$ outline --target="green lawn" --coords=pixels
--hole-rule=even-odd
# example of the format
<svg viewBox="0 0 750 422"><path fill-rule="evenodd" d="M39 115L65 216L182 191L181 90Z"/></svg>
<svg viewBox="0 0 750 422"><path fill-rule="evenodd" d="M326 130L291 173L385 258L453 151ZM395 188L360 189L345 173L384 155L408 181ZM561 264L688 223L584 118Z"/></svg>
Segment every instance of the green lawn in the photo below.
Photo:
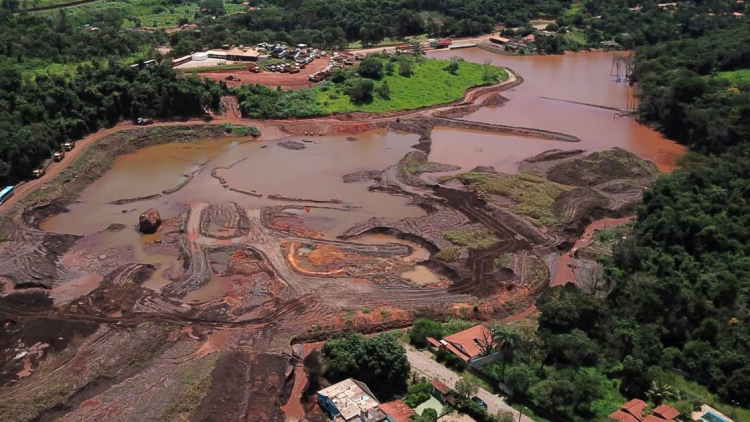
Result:
<svg viewBox="0 0 750 422"><path fill-rule="evenodd" d="M460 62L458 71L453 75L444 69L450 63L444 60L426 59L417 62L411 57L413 74L409 78L399 75L399 63L394 63L395 71L384 76L381 81L375 81L376 88L387 81L390 88L390 99L385 99L374 92L370 102L358 104L353 103L348 95L342 91L342 86L335 84L328 90L318 89L317 102L326 113L341 113L357 111L366 112L386 112L400 110L407 110L447 103L461 99L468 88L492 83L484 79L484 65L466 62ZM508 75L505 70L492 67L491 71L495 73L501 81L507 79Z"/></svg>
<svg viewBox="0 0 750 422"><path fill-rule="evenodd" d="M673 373L668 373L668 382L676 387L680 393L680 399L688 403L694 401L703 403L713 407L736 421L750 421L750 410L733 406L720 402L717 397L713 394L705 387L693 381L690 381L680 375ZM673 405L676 403L668 403Z"/></svg>
<svg viewBox="0 0 750 422"><path fill-rule="evenodd" d="M740 69L742 70L719 72L718 77L729 79L733 85L739 84L737 83L742 82L750 83L750 69Z"/></svg>

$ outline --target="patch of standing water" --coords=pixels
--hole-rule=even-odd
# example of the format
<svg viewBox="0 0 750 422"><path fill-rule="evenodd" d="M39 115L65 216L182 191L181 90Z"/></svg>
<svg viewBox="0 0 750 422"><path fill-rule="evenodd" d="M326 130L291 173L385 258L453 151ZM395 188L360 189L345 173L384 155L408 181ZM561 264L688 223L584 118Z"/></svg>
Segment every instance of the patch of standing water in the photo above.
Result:
<svg viewBox="0 0 750 422"><path fill-rule="evenodd" d="M430 285L435 284L441 281L441 278L435 273L427 267L422 265L416 265L412 270L402 273L401 277L410 281L415 284L422 286Z"/></svg>
<svg viewBox="0 0 750 422"><path fill-rule="evenodd" d="M233 285L231 277L224 277L213 275L207 284L189 293L184 297L183 301L188 302L201 302L220 298L232 291Z"/></svg>

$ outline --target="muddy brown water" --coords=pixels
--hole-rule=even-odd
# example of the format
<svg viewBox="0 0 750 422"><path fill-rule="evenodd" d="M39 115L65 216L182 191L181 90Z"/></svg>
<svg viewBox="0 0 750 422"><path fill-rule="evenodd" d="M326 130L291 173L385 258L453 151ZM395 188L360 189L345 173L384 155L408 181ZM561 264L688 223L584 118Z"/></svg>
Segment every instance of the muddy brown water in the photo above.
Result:
<svg viewBox="0 0 750 422"><path fill-rule="evenodd" d="M574 143L508 136L486 135L451 129L438 129L433 132L431 161L461 165L468 168L479 165L495 166L498 171L517 172L517 163L525 158L553 148L566 150L583 149L589 152L617 147L621 147L655 163L663 172L674 169L676 158L685 153L685 148L627 117L616 117L619 112L572 102L622 109L632 107L633 100L632 87L610 75L614 53L580 53L557 56L503 56L476 48L451 51L440 51L429 54L433 57L446 59L455 56L480 64L489 59L495 65L513 69L522 76L524 83L501 94L510 100L502 106L485 107L463 118L471 121L495 123L555 131L578 136L583 141Z"/></svg>
<svg viewBox="0 0 750 422"><path fill-rule="evenodd" d="M316 143L305 143L305 150L291 150L278 146L276 141L207 140L188 144L175 143L146 148L117 159L112 169L84 190L77 202L70 205L70 212L54 216L43 223L42 228L48 231L87 235L103 230L111 223L121 223L133 228L140 212L152 207L158 208L163 219L178 216L183 210L182 204L197 202L219 203L233 202L250 209L271 205L283 205L292 203L268 198L271 194L316 201L339 200L344 204L321 204L334 209L312 209L309 216L318 218L321 231L328 236L335 236L353 224L378 216L393 220L420 215L424 212L416 206L409 206L406 198L368 191L369 183L343 183L342 175L359 171L383 169L396 162L417 142L417 136L384 131L374 131L358 136L358 141L350 142L343 137L315 137ZM155 195L178 186L197 170L193 179L177 192L152 199L121 205L109 204L117 200ZM111 235L130 243L139 235L127 229ZM232 188L262 194L261 198L233 191L222 186L219 180L211 175L212 171Z"/></svg>
<svg viewBox="0 0 750 422"><path fill-rule="evenodd" d="M216 203L235 202L249 210L271 205L313 205L305 214L305 223L328 238L333 238L355 224L377 216L393 221L423 214L423 210L410 204L406 198L368 191L371 182L343 183L342 175L367 170L381 170L397 162L417 141L418 136L384 131L372 131L357 136L358 141L350 142L344 137L289 138L298 141L306 141L304 150L291 150L278 146L278 141L250 141L243 139L206 140L192 143L175 143L146 148L117 159L112 169L84 190L69 212L52 217L43 223L42 228L54 232L90 235L100 232L113 223L123 223L129 227L119 232L97 234L97 245L90 252L96 254L120 247L131 247L138 262L155 264L159 269L145 285L158 290L169 282L167 274L180 269L180 263L176 258L147 251L148 245L156 239L139 235L134 229L139 213L151 207L157 208L164 219L175 217L186 210L185 205L198 202ZM572 103L577 102L624 109L632 102L631 88L610 78L613 54L588 53L540 57L513 57L497 55L476 48L430 54L436 58L456 56L479 63L489 58L495 65L513 68L524 78L524 84L503 93L510 101L500 107L486 107L464 118L468 120L544 129L579 136L583 142L575 143L476 132L437 127L432 133L431 161L460 165L464 172L478 165L493 166L499 171L514 173L521 160L550 149L584 149L590 152L619 146L657 163L660 169L668 172L685 149L627 117L616 117L616 111ZM271 194L317 201L338 200L344 203L319 204L268 199ZM222 279L196 296L203 298L228 289ZM418 261L428 259L429 253L418 246L412 259ZM118 206L112 201L151 196L155 197ZM358 240L364 242L399 241L392 238L374 236ZM424 268L409 274L421 279L433 278ZM73 292L66 292L60 296L70 297Z"/></svg>

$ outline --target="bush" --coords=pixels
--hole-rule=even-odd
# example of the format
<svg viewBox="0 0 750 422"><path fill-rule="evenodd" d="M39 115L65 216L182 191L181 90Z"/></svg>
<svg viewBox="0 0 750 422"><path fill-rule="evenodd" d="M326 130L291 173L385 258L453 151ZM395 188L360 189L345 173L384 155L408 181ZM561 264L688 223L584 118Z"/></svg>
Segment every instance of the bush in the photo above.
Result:
<svg viewBox="0 0 750 422"><path fill-rule="evenodd" d="M349 90L349 95L352 101L356 103L361 102L365 102L372 99L372 93L374 89L374 84L372 80L366 79L362 79L354 82Z"/></svg>
<svg viewBox="0 0 750 422"><path fill-rule="evenodd" d="M409 330L409 334L412 344L419 348L427 347L428 344L427 337L432 337L438 339L442 338L442 326L439 322L425 318L420 318L415 321L413 327Z"/></svg>
<svg viewBox="0 0 750 422"><path fill-rule="evenodd" d="M399 63L399 74L404 77L410 77L413 73L410 62L404 60Z"/></svg>
<svg viewBox="0 0 750 422"><path fill-rule="evenodd" d="M426 382L422 383L414 384L409 387L406 395L403 400L405 404L412 408L416 407L420 404L426 401L430 398L431 394L431 384Z"/></svg>
<svg viewBox="0 0 750 422"><path fill-rule="evenodd" d="M247 136L248 132L248 128L244 126L235 126L233 129L234 134L237 136Z"/></svg>
<svg viewBox="0 0 750 422"><path fill-rule="evenodd" d="M371 79L381 79L383 75L383 65L382 61L376 58L372 57L368 57L363 60L359 65L356 71L363 77Z"/></svg>
<svg viewBox="0 0 750 422"><path fill-rule="evenodd" d="M445 362L449 354L446 350L442 349L438 349L435 354L436 360L438 362Z"/></svg>
<svg viewBox="0 0 750 422"><path fill-rule="evenodd" d="M249 132L252 137L256 138L260 136L261 134L260 130L256 127L254 126L250 126L249 128Z"/></svg>

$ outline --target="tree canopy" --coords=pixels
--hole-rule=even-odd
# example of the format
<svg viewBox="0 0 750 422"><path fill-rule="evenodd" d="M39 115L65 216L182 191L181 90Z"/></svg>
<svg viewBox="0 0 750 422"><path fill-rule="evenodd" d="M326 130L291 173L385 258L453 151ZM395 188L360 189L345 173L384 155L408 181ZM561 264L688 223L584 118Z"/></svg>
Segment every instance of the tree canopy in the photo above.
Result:
<svg viewBox="0 0 750 422"><path fill-rule="evenodd" d="M333 382L337 382L350 377L367 384L379 400L386 401L396 395L401 395L407 391L407 382L411 370L404 348L399 344L396 335L386 333L371 337L365 337L359 334L351 334L344 337L334 338L327 340L322 349L323 360L326 378Z"/></svg>

